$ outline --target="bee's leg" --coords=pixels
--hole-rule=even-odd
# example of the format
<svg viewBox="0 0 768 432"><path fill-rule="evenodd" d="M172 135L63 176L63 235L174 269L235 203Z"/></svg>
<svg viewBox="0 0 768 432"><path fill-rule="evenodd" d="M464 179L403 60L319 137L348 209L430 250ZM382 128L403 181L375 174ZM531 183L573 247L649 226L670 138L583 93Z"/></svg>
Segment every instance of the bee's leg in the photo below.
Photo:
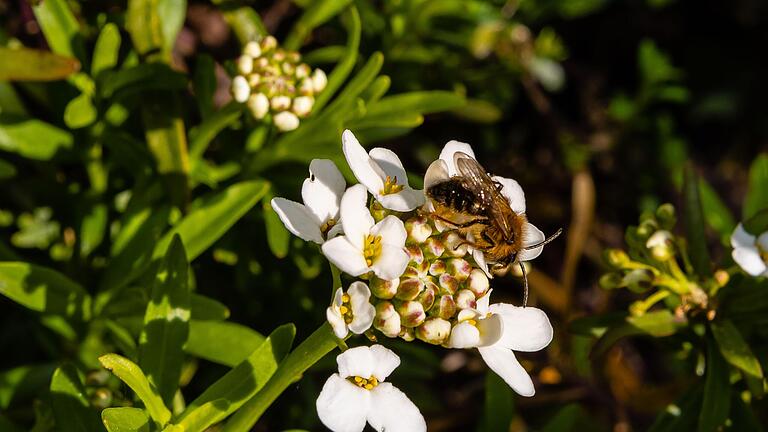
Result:
<svg viewBox="0 0 768 432"><path fill-rule="evenodd" d="M463 223L457 223L435 213L432 213L431 216L436 219L440 220L440 221L452 226L455 229L460 229L470 227L478 223L482 223L479 218Z"/></svg>
<svg viewBox="0 0 768 432"><path fill-rule="evenodd" d="M524 296L523 307L527 307L528 293L528 283L526 270L524 265L522 261L521 260L518 264L522 273L524 281Z"/></svg>

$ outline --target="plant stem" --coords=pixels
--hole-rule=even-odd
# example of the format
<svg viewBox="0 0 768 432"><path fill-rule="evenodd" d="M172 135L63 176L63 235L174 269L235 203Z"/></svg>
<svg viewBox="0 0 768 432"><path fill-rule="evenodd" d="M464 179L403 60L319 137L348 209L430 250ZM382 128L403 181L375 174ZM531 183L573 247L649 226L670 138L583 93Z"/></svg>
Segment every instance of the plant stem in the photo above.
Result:
<svg viewBox="0 0 768 432"><path fill-rule="evenodd" d="M332 350L337 347L337 339L331 329L330 325L326 322L306 339L292 352L288 356L275 373L262 389L242 406L225 426L223 432L246 432L250 430L264 412L287 387L299 379L304 372Z"/></svg>

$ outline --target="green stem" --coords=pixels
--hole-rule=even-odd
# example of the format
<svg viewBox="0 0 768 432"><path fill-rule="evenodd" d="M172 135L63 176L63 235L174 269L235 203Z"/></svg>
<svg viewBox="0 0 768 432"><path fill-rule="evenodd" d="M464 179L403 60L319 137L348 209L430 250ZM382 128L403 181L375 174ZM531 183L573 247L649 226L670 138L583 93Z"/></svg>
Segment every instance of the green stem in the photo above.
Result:
<svg viewBox="0 0 768 432"><path fill-rule="evenodd" d="M299 379L304 372L336 347L338 340L332 332L330 325L326 322L296 348L284 361L275 373L262 389L242 406L225 426L223 432L246 432L250 430L264 412L287 387Z"/></svg>

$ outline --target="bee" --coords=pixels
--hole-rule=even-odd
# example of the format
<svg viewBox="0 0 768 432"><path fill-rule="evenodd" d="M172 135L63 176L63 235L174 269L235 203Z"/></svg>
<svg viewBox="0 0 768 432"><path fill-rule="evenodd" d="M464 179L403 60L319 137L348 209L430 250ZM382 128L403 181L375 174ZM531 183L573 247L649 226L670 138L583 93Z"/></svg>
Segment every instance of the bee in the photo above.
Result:
<svg viewBox="0 0 768 432"><path fill-rule="evenodd" d="M523 263L517 259L520 251L535 249L548 243L561 235L562 229L537 244L524 245L525 231L528 225L525 213L517 213L512 209L508 200L501 192L503 185L489 176L481 165L472 157L462 152L455 152L454 161L458 174L453 177L448 175L446 164L441 160L436 161L428 168L425 178L425 190L432 206L431 213L432 217L457 230L464 240L458 247L464 244L483 252L493 274L500 275L506 274L513 264L518 264L523 276L525 289L524 304L527 304L528 288L527 276Z"/></svg>

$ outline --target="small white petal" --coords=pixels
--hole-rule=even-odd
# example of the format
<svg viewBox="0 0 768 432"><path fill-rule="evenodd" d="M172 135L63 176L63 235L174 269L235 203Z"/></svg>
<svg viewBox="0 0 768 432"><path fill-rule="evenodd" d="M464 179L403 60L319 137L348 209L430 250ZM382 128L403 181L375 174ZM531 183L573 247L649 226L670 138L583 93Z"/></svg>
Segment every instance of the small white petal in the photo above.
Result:
<svg viewBox="0 0 768 432"><path fill-rule="evenodd" d="M541 242L546 238L543 232L527 221L523 227L523 246L529 246L537 244ZM521 250L517 258L520 261L529 261L539 256L543 250L543 246L542 246L527 250Z"/></svg>
<svg viewBox="0 0 768 432"><path fill-rule="evenodd" d="M321 245L322 252L327 259L342 271L353 276L358 276L370 271L360 249L356 248L348 241L346 236L332 238Z"/></svg>
<svg viewBox="0 0 768 432"><path fill-rule="evenodd" d="M343 293L344 295L343 289L339 286L334 293L334 295L331 306L334 307L339 308L343 303Z"/></svg>
<svg viewBox="0 0 768 432"><path fill-rule="evenodd" d="M337 356L337 360L339 375L344 378L356 376L367 378L373 375L376 358L368 346L358 346L347 350Z"/></svg>
<svg viewBox="0 0 768 432"><path fill-rule="evenodd" d="M326 317L328 321L331 326L333 331L337 338L343 339L348 335L348 330L347 325L338 309L333 307L328 307L326 310Z"/></svg>
<svg viewBox="0 0 768 432"><path fill-rule="evenodd" d="M406 212L411 211L419 207L425 203L425 197L423 191L413 189L407 186L405 186L403 190L397 193L384 195L379 194L375 197L382 205L385 208L400 212Z"/></svg>
<svg viewBox="0 0 768 432"><path fill-rule="evenodd" d="M477 265L486 275L489 279L494 277L489 270L487 263L485 259L484 254L481 250L471 248L472 250L471 254L474 260Z"/></svg>
<svg viewBox="0 0 768 432"><path fill-rule="evenodd" d="M309 171L310 175L304 182L302 188L302 197L304 202L307 207L321 223L325 223L329 218L338 219L340 202L346 186L343 176L336 166L332 161L325 159L313 159L310 163Z"/></svg>
<svg viewBox="0 0 768 432"><path fill-rule="evenodd" d="M756 247L741 247L737 248L732 251L732 256L734 260L744 271L752 276L759 276L768 269L768 267L761 257Z"/></svg>
<svg viewBox="0 0 768 432"><path fill-rule="evenodd" d="M407 232L402 221L395 216L389 215L372 227L370 231L371 234L382 237L382 243L400 247L404 246L407 236Z"/></svg>
<svg viewBox="0 0 768 432"><path fill-rule="evenodd" d="M362 334L370 328L373 322L375 315L375 308L369 301L371 294L370 290L366 284L359 281L352 283L348 289L347 293L350 297L350 304L353 316L353 320L349 325L349 329L356 334Z"/></svg>
<svg viewBox="0 0 768 432"><path fill-rule="evenodd" d="M501 316L493 314L491 316L477 321L477 326L480 333L480 340L478 346L489 346L498 342L503 335L504 323Z"/></svg>
<svg viewBox="0 0 768 432"><path fill-rule="evenodd" d="M507 199L509 202L512 210L519 214L526 212L526 205L525 196L522 188L516 180L497 176L493 176L492 179L503 185L501 192Z"/></svg>
<svg viewBox="0 0 768 432"><path fill-rule="evenodd" d="M446 181L451 177L448 173L448 169L447 165L445 161L441 159L438 159L431 163L426 172L424 178L424 189L426 190L435 185Z"/></svg>
<svg viewBox="0 0 768 432"><path fill-rule="evenodd" d="M461 349L466 348L473 348L479 346L480 342L480 332L477 327L467 322L460 322L452 328L448 343L448 347Z"/></svg>
<svg viewBox="0 0 768 432"><path fill-rule="evenodd" d="M503 334L497 345L517 351L533 352L545 348L551 341L553 337L553 328L546 314L540 309L533 307L520 307L509 304L499 303L490 306L491 313L500 315L504 323L503 328Z"/></svg>
<svg viewBox="0 0 768 432"><path fill-rule="evenodd" d="M374 220L367 207L367 193L366 188L362 185L355 185L347 189L342 198L340 204L340 217L344 224L344 229L345 235L354 246L362 253L363 245L365 238L369 233L374 224Z"/></svg>
<svg viewBox="0 0 768 432"><path fill-rule="evenodd" d="M756 240L755 236L749 233L744 229L743 224L739 223L735 229L731 237L731 245L733 248L746 247L750 247L754 246Z"/></svg>
<svg viewBox="0 0 768 432"><path fill-rule="evenodd" d="M476 310L481 314L487 314L490 310L489 301L490 303L490 297L493 289L489 289L484 295L476 300Z"/></svg>
<svg viewBox="0 0 768 432"><path fill-rule="evenodd" d="M340 235L343 235L344 231L343 230L343 225L340 219L336 224L329 229L326 235L326 239L330 239Z"/></svg>
<svg viewBox="0 0 768 432"><path fill-rule="evenodd" d="M373 194L379 194L384 185L381 171L375 168L369 155L359 142L351 131L345 130L342 136L342 145L344 154L350 168L358 181L368 189Z"/></svg>
<svg viewBox="0 0 768 432"><path fill-rule="evenodd" d="M370 409L370 392L351 383L337 374L333 374L329 377L319 395L316 404L318 416L323 424L334 432L362 432L365 427L367 415Z"/></svg>
<svg viewBox="0 0 768 432"><path fill-rule="evenodd" d="M306 241L312 241L321 245L324 241L319 227L319 223L315 216L302 204L279 197L271 200L271 206L278 215L285 226L290 232Z"/></svg>
<svg viewBox="0 0 768 432"><path fill-rule="evenodd" d="M768 232L764 232L759 236L758 237L756 241L757 245L764 251L768 251Z"/></svg>
<svg viewBox="0 0 768 432"><path fill-rule="evenodd" d="M284 111L277 114L273 117L273 121L276 127L281 131L290 131L294 130L299 127L300 122L299 118L294 114L288 111Z"/></svg>
<svg viewBox="0 0 768 432"><path fill-rule="evenodd" d="M376 377L380 381L384 381L400 364L400 358L394 352L383 346L378 344L370 347L370 351L374 358L375 363L372 375Z"/></svg>
<svg viewBox="0 0 768 432"><path fill-rule="evenodd" d="M474 158L475 158L474 152L469 144L452 140L445 145L440 154L439 159L443 160L446 164L446 166L449 176L454 176L458 174L454 163L454 154L458 151L462 152Z"/></svg>
<svg viewBox="0 0 768 432"><path fill-rule="evenodd" d="M379 277L386 280L390 280L398 278L402 275L410 259L403 247L399 247L386 244L382 244L382 248L381 253L371 267L375 274Z"/></svg>
<svg viewBox="0 0 768 432"><path fill-rule="evenodd" d="M520 364L511 350L502 347L498 344L492 346L477 348L486 364L510 386L514 391L523 396L529 397L535 395L535 389L532 381L527 372Z"/></svg>
<svg viewBox="0 0 768 432"><path fill-rule="evenodd" d="M418 408L413 403L404 393L389 383L381 383L370 392L371 399L370 403L372 408L368 413L367 419L373 428L379 432L422 432L427 430L426 423Z"/></svg>
<svg viewBox="0 0 768 432"><path fill-rule="evenodd" d="M389 149L381 148L372 148L369 154L370 158L375 162L384 174L386 176L393 178L397 178L397 185L408 185L407 175L403 166L397 155Z"/></svg>

